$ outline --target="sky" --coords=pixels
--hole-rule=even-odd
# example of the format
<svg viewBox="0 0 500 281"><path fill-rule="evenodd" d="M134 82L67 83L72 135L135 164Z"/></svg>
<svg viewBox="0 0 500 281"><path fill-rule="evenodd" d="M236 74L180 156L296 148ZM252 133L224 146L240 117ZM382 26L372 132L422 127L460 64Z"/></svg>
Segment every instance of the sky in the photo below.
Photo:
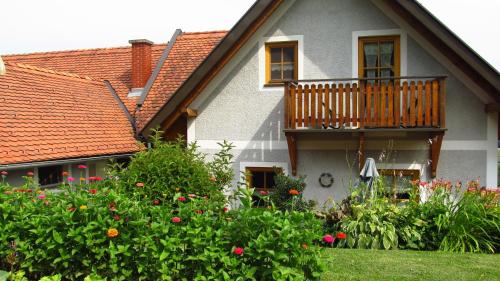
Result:
<svg viewBox="0 0 500 281"><path fill-rule="evenodd" d="M0 54L6 54L120 46L127 46L130 39L148 39L156 43L167 42L177 27L185 31L229 30L253 3L255 0L184 0L180 1L166 0L92 0L79 1L59 0L2 0L0 18ZM500 53L498 49L500 45L500 0L418 0L430 11L479 54L498 70L500 70Z"/></svg>

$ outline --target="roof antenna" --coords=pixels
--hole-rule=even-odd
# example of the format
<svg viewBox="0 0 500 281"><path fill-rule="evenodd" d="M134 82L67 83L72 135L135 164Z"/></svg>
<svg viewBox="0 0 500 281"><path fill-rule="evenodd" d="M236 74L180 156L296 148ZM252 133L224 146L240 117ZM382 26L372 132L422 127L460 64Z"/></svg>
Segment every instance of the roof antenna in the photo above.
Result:
<svg viewBox="0 0 500 281"><path fill-rule="evenodd" d="M0 55L0 76L3 75L7 74L6 73L6 70L5 65Z"/></svg>

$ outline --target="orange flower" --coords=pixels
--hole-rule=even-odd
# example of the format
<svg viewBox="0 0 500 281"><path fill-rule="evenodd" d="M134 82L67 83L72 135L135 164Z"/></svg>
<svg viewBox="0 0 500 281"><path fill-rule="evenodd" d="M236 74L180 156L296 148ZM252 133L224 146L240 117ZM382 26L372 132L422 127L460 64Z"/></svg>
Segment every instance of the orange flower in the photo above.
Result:
<svg viewBox="0 0 500 281"><path fill-rule="evenodd" d="M80 177L80 181L85 181L85 178L84 177Z"/></svg>
<svg viewBox="0 0 500 281"><path fill-rule="evenodd" d="M308 244L307 243L303 243L302 246L303 249L308 249Z"/></svg>
<svg viewBox="0 0 500 281"><path fill-rule="evenodd" d="M68 176L70 174L66 171L65 171L61 174L64 176Z"/></svg>
<svg viewBox="0 0 500 281"><path fill-rule="evenodd" d="M290 191L289 189L289 194L293 196L299 195L301 193L299 191L295 189L291 189Z"/></svg>
<svg viewBox="0 0 500 281"><path fill-rule="evenodd" d="M107 235L109 238L113 238L118 236L119 235L119 231L118 230L114 228L111 228L107 230Z"/></svg>

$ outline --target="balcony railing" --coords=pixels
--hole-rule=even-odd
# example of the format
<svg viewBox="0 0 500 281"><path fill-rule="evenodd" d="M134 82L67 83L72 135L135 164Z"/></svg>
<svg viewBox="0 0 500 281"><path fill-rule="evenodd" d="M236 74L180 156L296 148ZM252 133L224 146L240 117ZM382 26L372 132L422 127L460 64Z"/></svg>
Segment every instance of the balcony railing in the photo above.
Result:
<svg viewBox="0 0 500 281"><path fill-rule="evenodd" d="M445 107L446 101L445 76L408 77L394 77L369 79L357 78L318 80L309 80L289 81L285 83L285 129L333 129L408 128L445 128Z"/></svg>

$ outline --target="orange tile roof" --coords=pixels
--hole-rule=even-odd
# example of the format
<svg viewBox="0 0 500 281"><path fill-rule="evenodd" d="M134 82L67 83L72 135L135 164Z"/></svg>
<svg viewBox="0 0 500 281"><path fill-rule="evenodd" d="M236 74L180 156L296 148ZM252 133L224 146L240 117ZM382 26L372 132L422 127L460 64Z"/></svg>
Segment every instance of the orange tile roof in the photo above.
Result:
<svg viewBox="0 0 500 281"><path fill-rule="evenodd" d="M145 100L140 110L136 115L136 125L139 130L144 127L147 123L168 100L214 48L227 33L227 31L212 31L208 32L185 32L178 36L173 47L164 63Z"/></svg>
<svg viewBox="0 0 500 281"><path fill-rule="evenodd" d="M135 139L132 127L123 111L103 82L79 75L34 67L26 65L6 62L7 74L0 76L0 103L3 107L0 111L0 165L28 162L130 153L139 151L141 147Z"/></svg>
<svg viewBox="0 0 500 281"><path fill-rule="evenodd" d="M89 49L34 53L26 54L4 55L2 56L5 62L22 63L43 68L69 72L98 79L109 80L113 87L130 112L133 113L135 109L137 98L135 97L128 98L127 96L131 86L131 74L132 52L131 46L123 47ZM152 47L152 65L155 66L159 58L165 48L166 44L154 44Z"/></svg>

